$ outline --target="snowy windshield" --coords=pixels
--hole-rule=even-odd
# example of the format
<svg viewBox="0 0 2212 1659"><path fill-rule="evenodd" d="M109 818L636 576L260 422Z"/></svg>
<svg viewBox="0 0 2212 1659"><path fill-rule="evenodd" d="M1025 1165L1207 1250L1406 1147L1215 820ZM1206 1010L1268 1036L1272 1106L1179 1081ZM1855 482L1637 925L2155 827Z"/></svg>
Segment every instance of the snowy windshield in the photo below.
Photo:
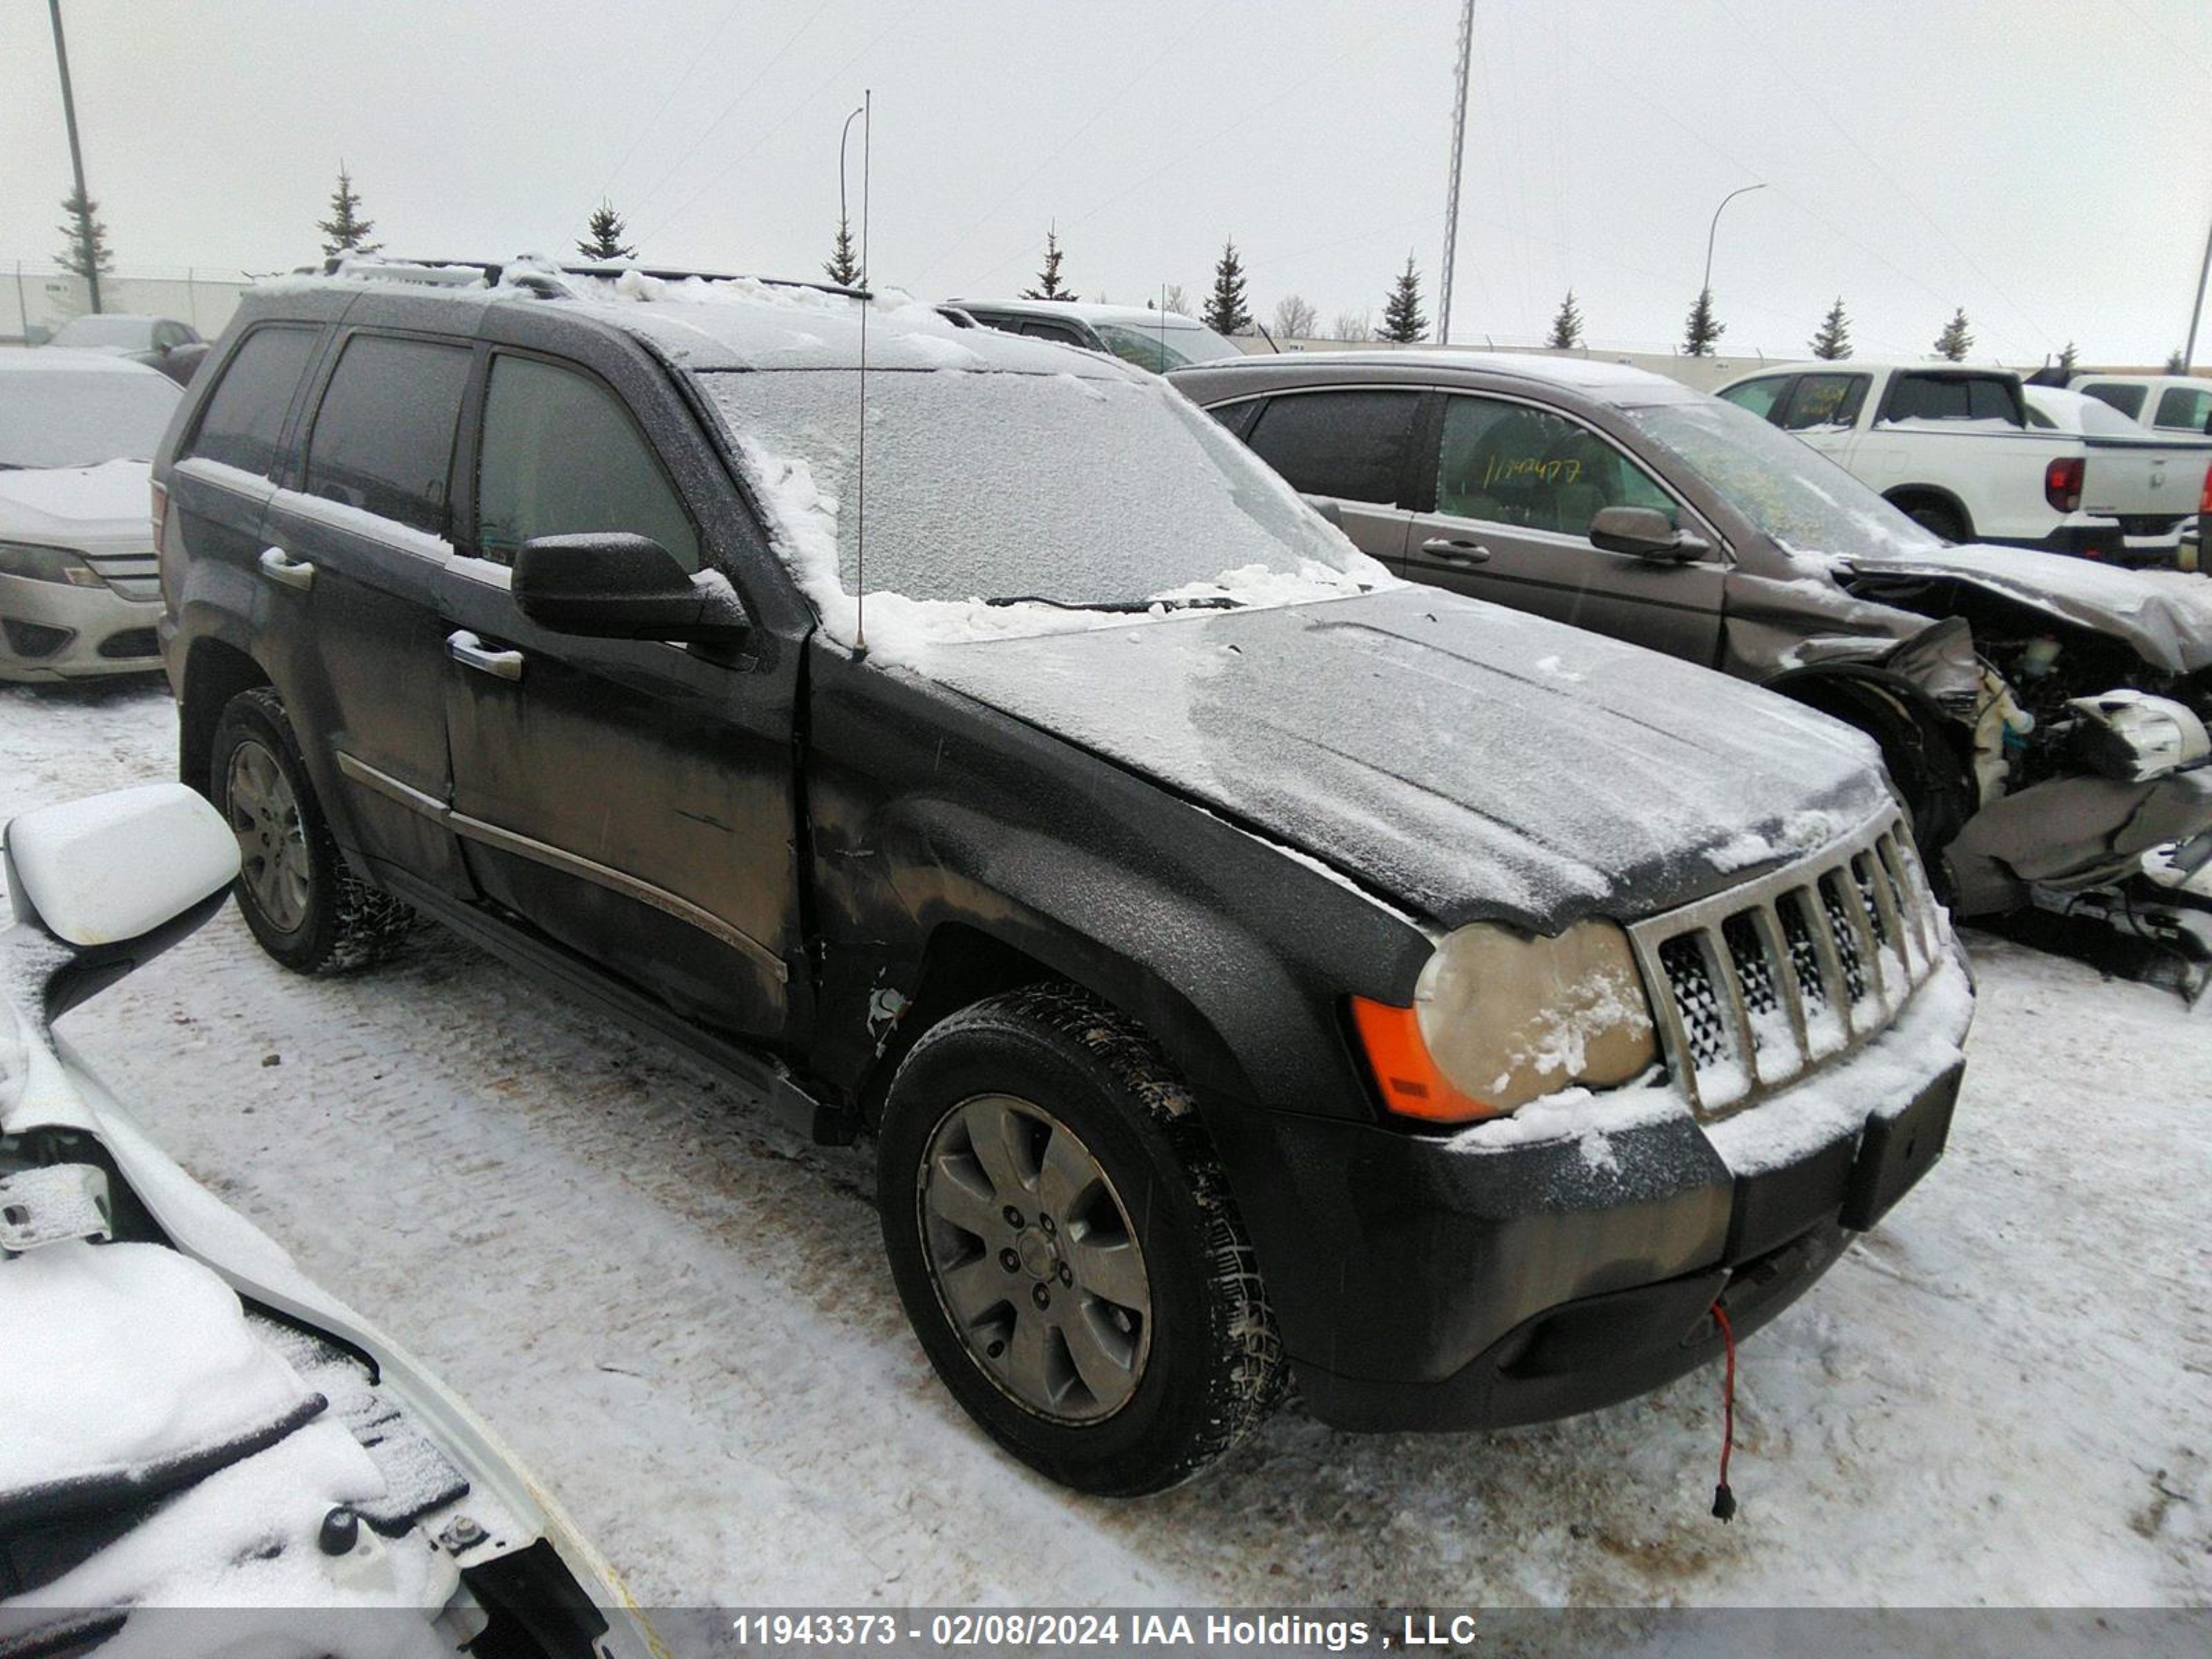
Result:
<svg viewBox="0 0 2212 1659"><path fill-rule="evenodd" d="M948 371L875 372L869 377L866 457L866 589L924 601L1040 599L1059 606L1124 608L1191 598L1224 603L1288 581L1351 592L1351 576L1387 578L1210 418L1163 384L1113 377ZM714 373L700 376L733 435L784 556L819 609L834 557L834 592L860 592L857 489L858 375L849 369Z"/></svg>
<svg viewBox="0 0 2212 1659"><path fill-rule="evenodd" d="M1188 365L1237 357L1243 354L1234 343L1210 330L1185 321L1169 321L1156 325L1137 325L1093 320L1091 325L1109 350L1123 360L1152 371L1163 373Z"/></svg>
<svg viewBox="0 0 2212 1659"><path fill-rule="evenodd" d="M154 323L152 319L130 316L98 315L80 318L69 322L53 335L48 344L67 348L148 349L152 343Z"/></svg>
<svg viewBox="0 0 2212 1659"><path fill-rule="evenodd" d="M1652 440L1673 452L1680 461L1773 540L1793 551L1877 557L1927 551L1943 544L1822 453L1730 402L1708 398L1624 409L1622 412Z"/></svg>
<svg viewBox="0 0 2212 1659"><path fill-rule="evenodd" d="M52 468L88 466L118 459L150 460L181 393L176 384L157 374L41 370L0 375L0 468Z"/></svg>

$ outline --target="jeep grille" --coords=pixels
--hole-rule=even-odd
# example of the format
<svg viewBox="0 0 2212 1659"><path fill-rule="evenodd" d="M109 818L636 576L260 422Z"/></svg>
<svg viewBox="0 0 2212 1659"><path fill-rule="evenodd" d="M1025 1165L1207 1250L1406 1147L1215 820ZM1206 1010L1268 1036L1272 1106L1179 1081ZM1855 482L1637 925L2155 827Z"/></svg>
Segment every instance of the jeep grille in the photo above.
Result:
<svg viewBox="0 0 2212 1659"><path fill-rule="evenodd" d="M1822 1066L1890 1024L1934 969L1948 933L1900 815L1890 811L1826 848L1745 885L1632 926L1629 931L1653 997L1666 1057L1698 1115L1708 1120L1733 1112Z"/></svg>

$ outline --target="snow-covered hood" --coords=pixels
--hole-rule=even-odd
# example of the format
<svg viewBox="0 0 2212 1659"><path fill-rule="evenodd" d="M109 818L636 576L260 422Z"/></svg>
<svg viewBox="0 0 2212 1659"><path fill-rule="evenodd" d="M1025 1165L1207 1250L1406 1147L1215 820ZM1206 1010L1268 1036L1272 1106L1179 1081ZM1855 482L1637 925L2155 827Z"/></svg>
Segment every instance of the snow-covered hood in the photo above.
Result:
<svg viewBox="0 0 2212 1659"><path fill-rule="evenodd" d="M2126 642L2147 661L2169 673L2190 673L2212 667L2212 579L2189 573L2130 570L2089 560L2017 548L1972 544L1899 555L1856 555L1842 562L1838 575L1848 587L1855 574L1881 581L1895 578L1957 582L1988 592L2071 623Z"/></svg>
<svg viewBox="0 0 2212 1659"><path fill-rule="evenodd" d="M1445 926L1492 917L1548 933L1581 915L1647 915L1716 889L1753 866L1818 846L1856 826L1889 803L1873 744L1850 728L1723 676L1560 624L1428 589L1404 587L1322 604L1186 615L1133 626L938 647L927 670L941 684L1145 775Z"/></svg>
<svg viewBox="0 0 2212 1659"><path fill-rule="evenodd" d="M92 543L108 544L134 537L150 544L149 463L118 459L93 466L0 471L0 537L73 546Z"/></svg>

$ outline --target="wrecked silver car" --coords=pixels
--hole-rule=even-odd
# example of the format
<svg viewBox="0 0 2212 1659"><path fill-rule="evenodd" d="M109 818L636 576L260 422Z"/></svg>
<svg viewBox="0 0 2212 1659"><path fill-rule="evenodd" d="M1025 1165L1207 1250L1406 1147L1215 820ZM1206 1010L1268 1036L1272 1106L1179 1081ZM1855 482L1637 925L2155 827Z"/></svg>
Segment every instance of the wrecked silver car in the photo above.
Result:
<svg viewBox="0 0 2212 1659"><path fill-rule="evenodd" d="M1758 683L1849 721L1874 737L1960 914L2083 915L2149 945L2143 965L2195 995L2212 974L2212 581L2189 574L2120 570L2022 549L1946 545L1824 456L1742 410L1642 370L1585 360L1469 353L1390 352L1255 357L1180 371L1170 378L1323 508L1364 550L1408 577L1641 643Z"/></svg>

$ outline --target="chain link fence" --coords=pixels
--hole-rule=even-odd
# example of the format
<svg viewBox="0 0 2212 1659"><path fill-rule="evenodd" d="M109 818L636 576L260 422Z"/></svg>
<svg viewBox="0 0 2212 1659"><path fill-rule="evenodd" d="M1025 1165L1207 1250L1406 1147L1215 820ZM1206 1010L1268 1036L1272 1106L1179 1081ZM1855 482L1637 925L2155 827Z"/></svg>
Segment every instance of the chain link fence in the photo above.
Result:
<svg viewBox="0 0 2212 1659"><path fill-rule="evenodd" d="M102 312L154 315L183 320L211 339L227 325L253 275L233 267L133 267L103 275L100 283ZM0 265L0 345L39 344L63 324L92 310L87 281L50 263L20 261Z"/></svg>

